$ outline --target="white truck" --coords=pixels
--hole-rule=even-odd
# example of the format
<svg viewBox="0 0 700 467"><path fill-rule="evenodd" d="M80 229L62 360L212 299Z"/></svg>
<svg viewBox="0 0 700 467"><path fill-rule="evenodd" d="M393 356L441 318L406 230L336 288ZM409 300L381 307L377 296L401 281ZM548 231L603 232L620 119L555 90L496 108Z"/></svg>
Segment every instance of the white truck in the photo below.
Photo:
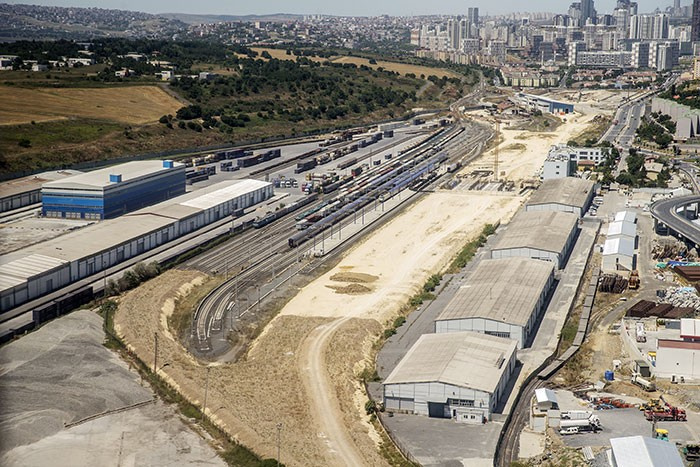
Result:
<svg viewBox="0 0 700 467"><path fill-rule="evenodd" d="M602 429L600 420L597 415L591 415L587 418L575 419L562 419L560 422L560 431L566 429L575 427L578 428L578 432L585 431L597 431Z"/></svg>
<svg viewBox="0 0 700 467"><path fill-rule="evenodd" d="M593 411L577 410L572 410L568 411L561 411L561 419L564 420L568 419L569 420L574 420L589 419L593 415Z"/></svg>
<svg viewBox="0 0 700 467"><path fill-rule="evenodd" d="M644 378L638 373L633 374L631 382L637 385L643 389L648 392L652 392L656 390L655 383Z"/></svg>

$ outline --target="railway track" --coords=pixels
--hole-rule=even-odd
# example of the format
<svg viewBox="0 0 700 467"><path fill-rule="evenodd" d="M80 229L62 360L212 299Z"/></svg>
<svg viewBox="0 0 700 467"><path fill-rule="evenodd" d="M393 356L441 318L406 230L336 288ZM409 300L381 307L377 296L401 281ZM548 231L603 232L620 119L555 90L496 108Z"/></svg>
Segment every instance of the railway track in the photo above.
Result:
<svg viewBox="0 0 700 467"><path fill-rule="evenodd" d="M262 229L247 234L188 261L185 265L210 272L230 272L235 275L203 299L196 310L192 325L193 344L203 353L212 350L211 343L212 331L221 331L226 314L236 313L240 317L251 311L265 297L260 295L260 287L276 276L278 272L287 270L299 262L300 249L289 250L287 241L289 234L295 231L294 227L295 221L291 215L277 221ZM475 150L483 145L492 136L492 132L483 131L483 127L472 128L480 131L468 132L461 126L447 132L443 150L450 154L453 161L471 160L479 155ZM258 291L258 297L251 305L251 300L247 300L245 309L241 308L239 297L245 294L248 298L252 287ZM431 147L419 147L401 156L407 160L418 157ZM313 258L305 267L315 269L325 258ZM464 150L471 146L470 151Z"/></svg>

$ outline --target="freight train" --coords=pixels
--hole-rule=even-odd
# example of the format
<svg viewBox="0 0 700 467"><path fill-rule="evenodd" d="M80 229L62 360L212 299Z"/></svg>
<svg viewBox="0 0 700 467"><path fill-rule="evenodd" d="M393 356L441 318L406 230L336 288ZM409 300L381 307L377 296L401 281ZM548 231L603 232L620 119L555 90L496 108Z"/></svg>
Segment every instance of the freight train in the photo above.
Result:
<svg viewBox="0 0 700 467"><path fill-rule="evenodd" d="M305 197L300 200L295 202L276 211L268 214L261 218L257 219L253 222L253 227L257 229L265 226L284 216L289 213L293 212L309 204L318 199L318 194L314 193Z"/></svg>

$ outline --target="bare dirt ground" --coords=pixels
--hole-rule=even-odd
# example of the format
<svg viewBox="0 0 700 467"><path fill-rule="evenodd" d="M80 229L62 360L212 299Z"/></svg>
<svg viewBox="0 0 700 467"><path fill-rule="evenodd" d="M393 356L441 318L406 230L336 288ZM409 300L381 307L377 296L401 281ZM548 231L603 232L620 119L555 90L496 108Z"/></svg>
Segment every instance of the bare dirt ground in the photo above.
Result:
<svg viewBox="0 0 700 467"><path fill-rule="evenodd" d="M364 414L365 395L357 376L371 360L373 344L385 326L430 275L442 268L466 241L479 233L483 225L509 218L521 204L521 198L492 195L440 192L426 197L350 251L339 264L303 289L264 330L244 358L237 362L212 367L209 375L208 412L235 438L261 455L271 457L276 454L276 424L282 422L283 462L288 465L384 465L384 461L377 452L378 436ZM121 301L115 322L116 327L127 343L147 362L153 362L155 331L159 334L158 366L167 365L159 372L192 401L202 403L207 371L205 366L197 362L172 338L163 315L171 310L173 296L187 292L189 285L203 280L202 273L190 271L169 271L126 295ZM327 285L353 284L371 287L371 292L359 295L340 294ZM440 209L450 205L449 215Z"/></svg>
<svg viewBox="0 0 700 467"><path fill-rule="evenodd" d="M555 144L568 142L588 130L597 116L602 114L612 115L624 95L608 91L589 91L581 94L580 102L578 92L560 92L549 94L550 97L559 98L575 104L575 114L562 116L562 124L554 131L542 132L527 130L518 130L510 129L507 120L501 124L501 141L498 146L499 170L506 179L514 181L525 180L536 178L551 146ZM461 170L463 174L479 169L492 169L496 150L492 149L481 158Z"/></svg>
<svg viewBox="0 0 700 467"><path fill-rule="evenodd" d="M0 86L0 99L4 104L0 110L0 123L6 125L12 125L79 117L109 120L131 124L142 124L156 121L162 115L175 113L182 105L175 99L157 86L137 86L106 88L25 88Z"/></svg>

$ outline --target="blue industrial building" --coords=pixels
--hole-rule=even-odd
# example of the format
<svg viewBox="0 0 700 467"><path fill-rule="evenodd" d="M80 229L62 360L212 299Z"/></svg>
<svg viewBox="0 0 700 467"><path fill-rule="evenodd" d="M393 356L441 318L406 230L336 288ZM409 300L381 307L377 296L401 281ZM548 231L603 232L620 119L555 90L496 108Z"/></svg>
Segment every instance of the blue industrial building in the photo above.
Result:
<svg viewBox="0 0 700 467"><path fill-rule="evenodd" d="M185 165L168 160L162 161L135 161L66 178L62 180L42 184L42 215L49 217L98 220L113 218L150 205L155 204L185 193Z"/></svg>

